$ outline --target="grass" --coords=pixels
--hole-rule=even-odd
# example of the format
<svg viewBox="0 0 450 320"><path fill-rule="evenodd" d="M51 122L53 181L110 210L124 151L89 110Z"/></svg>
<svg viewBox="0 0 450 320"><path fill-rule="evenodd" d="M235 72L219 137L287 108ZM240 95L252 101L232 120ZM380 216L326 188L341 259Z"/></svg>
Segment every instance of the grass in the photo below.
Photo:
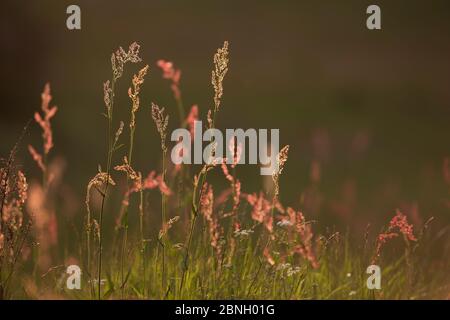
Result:
<svg viewBox="0 0 450 320"><path fill-rule="evenodd" d="M167 134L169 127L169 112L152 102L151 112L141 106L139 95L149 68L145 66L134 76L128 93L131 103L129 124L114 118L114 99L118 83L127 65L141 63L139 44L132 43L127 51L120 48L111 55L112 75L104 84L107 153L105 162L87 185L85 222L81 229L74 225L78 238L72 239L63 248L54 232L67 233L70 226L58 223L56 218L59 208L54 193L60 182L56 178L57 166L51 166L53 135L50 121L56 113L56 107L50 108L50 86L46 85L42 98L43 117L38 114L34 118L43 130L43 155L30 146L29 150L42 174L42 182L28 185L24 173L13 163L21 138L1 168L0 291L0 299L42 299L51 298L74 299L446 299L450 293L450 237L448 225L439 229L431 219L419 228L409 223L407 216L398 210L382 230L367 229L363 236L349 231L342 233L326 227L323 222L307 219L309 213L281 204L279 196L283 189L279 178L289 165L289 146L283 147L278 156L278 165L272 177L272 187L267 191L247 193L236 163L229 165L211 164L202 166L174 165L168 160ZM134 168L133 158L136 127L150 123L138 123L136 114L142 109L151 116L161 143L161 169L144 174ZM220 109L229 62L228 41L214 55L211 81L213 88L213 106L207 113L208 128L215 128ZM170 80L181 127L191 128L198 115L197 106L193 107L186 120L180 86L180 72L171 63L160 59L157 64L163 70L163 78ZM81 290L67 290L65 268L70 264L79 264L83 273ZM370 291L366 285L368 275L365 270L372 264L380 265L382 273L382 289ZM105 216L113 216L116 220L115 228L104 222ZM226 187L213 183L212 175L225 181ZM121 201L118 206L112 204L119 193ZM235 160L239 155L239 146L234 146ZM160 196L159 205L153 202L155 195ZM57 258L56 249L64 253L62 258ZM128 131L130 137L123 139L124 131Z"/></svg>

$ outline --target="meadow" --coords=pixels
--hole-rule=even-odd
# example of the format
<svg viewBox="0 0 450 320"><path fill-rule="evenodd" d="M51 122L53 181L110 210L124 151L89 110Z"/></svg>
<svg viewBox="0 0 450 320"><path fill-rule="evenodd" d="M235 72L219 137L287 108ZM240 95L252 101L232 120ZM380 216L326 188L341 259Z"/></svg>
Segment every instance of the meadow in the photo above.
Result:
<svg viewBox="0 0 450 320"><path fill-rule="evenodd" d="M246 184L246 178L240 175L239 145L235 144L232 152L235 163L173 164L171 160L170 128L185 128L193 134L195 121L202 120L206 129L217 128L222 108L228 108L223 102L232 55L231 45L226 40L212 56L211 87L211 107L203 110L196 105L186 105L181 86L181 72L172 61L160 60L150 67L142 57L140 45L134 42L126 49L120 47L111 54L111 74L103 86L103 119L94 135L104 135L106 154L98 162L96 174L86 181L82 225L61 217L73 198L61 196L63 187L62 162L52 154L58 146L51 126L58 118L58 108L52 104L51 84L46 84L41 95L41 108L18 136L16 143L2 161L0 190L1 216L0 241L0 299L450 299L450 236L448 223L407 213L395 207L390 208L389 217L380 228L370 220L366 221L363 232L356 232L349 220L340 221L341 227L323 222L307 209L315 207L318 200L315 187L322 180L320 163L312 162L310 176L311 190L303 195L302 201L293 205L282 202L283 179L290 167L289 152L296 148L295 144L283 144L282 138L276 168L259 189L251 190ZM159 162L140 169L135 166L136 128L149 125L159 146L150 152L159 154ZM146 77L158 77L168 85L173 95L173 105L161 106L151 101L141 101L141 91L146 89ZM381 290L368 289L366 268L371 265L379 265L382 271ZM66 285L68 265L78 265L82 272L81 289L68 289ZM32 127L38 125L42 135L42 146L27 144L26 139ZM118 106L115 97L125 87L130 103ZM443 178L450 188L450 162L445 160L443 166ZM34 160L35 168L24 168L19 160L24 154ZM128 110L129 118L121 119L116 116L117 108ZM125 78L127 68L138 68L131 80Z"/></svg>

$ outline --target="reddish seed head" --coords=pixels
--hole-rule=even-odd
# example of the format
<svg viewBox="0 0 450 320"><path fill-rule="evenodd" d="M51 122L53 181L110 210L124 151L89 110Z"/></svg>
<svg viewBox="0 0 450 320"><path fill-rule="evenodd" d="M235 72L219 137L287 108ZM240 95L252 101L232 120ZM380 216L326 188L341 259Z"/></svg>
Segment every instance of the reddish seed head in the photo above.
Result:
<svg viewBox="0 0 450 320"><path fill-rule="evenodd" d="M173 63L169 61L166 61L161 59L157 61L157 66L162 69L163 73L163 78L171 81L171 88L173 92L176 99L180 99L180 95L179 84L181 76L181 72L179 69L175 69Z"/></svg>

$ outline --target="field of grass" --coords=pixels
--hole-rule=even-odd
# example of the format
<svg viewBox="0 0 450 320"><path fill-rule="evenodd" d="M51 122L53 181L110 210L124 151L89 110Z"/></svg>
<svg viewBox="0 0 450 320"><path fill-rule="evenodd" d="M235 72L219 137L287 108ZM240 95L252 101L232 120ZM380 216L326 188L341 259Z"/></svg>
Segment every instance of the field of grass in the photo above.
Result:
<svg viewBox="0 0 450 320"><path fill-rule="evenodd" d="M222 108L222 96L226 85L229 62L228 41L215 52L213 60L211 109L201 112L197 106L186 108L180 86L181 73L171 62L160 60L155 68L145 65L140 56L140 46L134 42L125 50L120 48L111 55L112 75L104 84L104 123L98 125L99 131L95 135L104 134L107 150L104 159L99 159L98 173L87 183L84 207L85 216L81 226L60 217L72 201L70 194L61 199L61 160L52 156L53 144L52 121L57 120L58 109L53 107L50 85L46 85L42 94L42 107L32 120L42 128L43 146L39 148L29 145L24 148L24 138L31 124L27 125L10 154L5 156L1 166L0 299L448 299L450 295L450 230L448 225L435 222L432 218L418 223L395 208L381 230L368 222L363 234L354 232L350 225L342 231L317 219L303 208L290 207L279 200L284 188L281 179L289 164L289 153L296 145L284 146L278 155L278 167L260 190L248 190L245 179L240 178L238 164L174 165L170 160L170 127L181 127L193 130L193 121L201 119L210 128L215 128ZM160 140L160 148L152 151L160 154L160 165L137 170L134 165L136 127L150 125ZM140 100L140 92L145 89L145 77L159 75L160 71L173 92L174 107L163 108L152 102ZM24 151L29 153L40 171L39 182L30 182L16 155ZM128 88L129 104L129 119L117 119L115 99L117 90ZM379 265L381 269L381 289L368 289L366 268L371 265ZM78 265L81 270L81 289L67 289L68 265ZM131 64L139 64L139 70L128 85L122 75ZM312 185L320 179L320 165L312 165L311 179ZM141 124L135 115L139 112L146 113L149 120ZM239 157L238 146L232 151Z"/></svg>

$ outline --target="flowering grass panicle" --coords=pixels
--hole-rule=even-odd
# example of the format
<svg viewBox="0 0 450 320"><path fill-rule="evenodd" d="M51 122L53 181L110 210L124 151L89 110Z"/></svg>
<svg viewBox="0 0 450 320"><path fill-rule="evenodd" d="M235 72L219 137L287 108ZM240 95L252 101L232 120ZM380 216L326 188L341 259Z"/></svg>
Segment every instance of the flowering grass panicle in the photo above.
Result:
<svg viewBox="0 0 450 320"><path fill-rule="evenodd" d="M210 128L210 129L214 127L214 124L212 116L212 111L210 110L208 110L207 114L207 118L208 128Z"/></svg>
<svg viewBox="0 0 450 320"><path fill-rule="evenodd" d="M302 212L294 210L290 207L284 210L286 214L279 217L279 221L277 225L287 230L290 243L295 244L290 251L288 251L287 255L298 254L304 259L309 262L314 269L316 269L320 266L313 247L313 237L314 237L311 224L308 224Z"/></svg>
<svg viewBox="0 0 450 320"><path fill-rule="evenodd" d="M299 228L300 243L293 248L293 252L299 254L306 260L310 262L312 268L316 269L320 266L316 256L314 252L313 243L313 236L312 225L308 224Z"/></svg>
<svg viewBox="0 0 450 320"><path fill-rule="evenodd" d="M142 175L141 172L136 172L131 166L128 161L128 158L125 156L123 160L123 164L122 165L118 165L114 167L114 170L124 172L126 173L127 177L131 182L131 186L128 187L126 191L124 196L123 203L127 207L129 203L129 197L131 193L138 192L142 191L143 189Z"/></svg>
<svg viewBox="0 0 450 320"><path fill-rule="evenodd" d="M90 198L91 190L93 189L97 190L104 198L105 195L101 188L102 187L107 184L113 185L113 186L117 184L115 182L112 178L108 173L99 171L89 182L87 186L85 203L89 218L91 213L90 208ZM88 223L90 223L90 219L88 219Z"/></svg>
<svg viewBox="0 0 450 320"><path fill-rule="evenodd" d="M215 103L214 111L216 112L219 110L221 102L221 98L223 94L223 82L224 78L228 71L228 64L229 60L228 55L229 54L228 49L228 41L225 41L222 48L219 48L214 56L214 70L212 71L212 75L211 82L214 88L215 93L214 98L214 105Z"/></svg>
<svg viewBox="0 0 450 320"><path fill-rule="evenodd" d="M58 211L65 213L66 204L61 199L74 202L60 186L61 174L53 179L53 165L47 165L47 156L53 147L51 121L57 109L51 106L50 86L44 87L41 109L34 118L43 130L43 151L28 146L30 154L43 172L44 183L28 183L25 174L14 165L4 166L0 159L0 300L6 297L41 298L52 289L56 298L141 299L309 299L397 298L439 297L442 291L447 296L447 276L433 272L439 268L448 269L448 259L430 257L441 250L434 247L431 255L419 256L442 239L442 254L447 250L445 232L437 232L431 237L425 237L426 222L419 236L420 245L411 245L416 239L413 227L399 210L376 240L374 263L387 242L398 237L405 241L405 254L399 257L398 250L384 252L383 290L374 294L365 288L365 271L373 251L368 251L368 228L362 247L349 232L343 242L339 232L322 225L317 226L325 235L316 234L316 226L305 218L304 213L319 217L304 192L299 198L302 211L281 203L280 178L288 159L289 145L284 146L278 154L271 153L275 170L267 180L272 190L244 193L242 183L247 179L240 176L237 168L245 149L234 136L228 143L226 159L215 155L215 145L211 150L212 162L198 167L168 165L166 142L169 122L168 110L151 103L151 115L157 129L162 151L161 169L150 171L145 177L132 161L133 142L145 79L150 69L147 64L134 74L127 93L131 100L130 135L128 152L117 152L125 124L121 120L119 127L114 133L117 120L112 121L116 81L123 76L125 64L140 62L139 45L133 42L127 50L120 48L111 55L112 77L102 85L108 123L106 165L98 171L86 186L85 202L87 214L81 241L73 244L65 239L75 239L75 235L62 228L73 221L69 215L62 217ZM224 79L228 71L228 41L215 53L211 81L214 91L214 101L206 116L208 128L214 128L217 114L222 105ZM199 119L199 107L193 104L186 118L181 102L180 81L181 73L171 61L159 60L157 64L170 84L180 112L180 126L189 130L194 140L194 123ZM322 179L320 166L328 142L321 135L311 164L310 187L319 188ZM81 290L60 290L66 275L64 269L67 264L83 265L83 285ZM122 176L123 192L107 191L116 184L112 174ZM450 185L450 160L446 160L442 169L445 181ZM111 219L116 219L117 228L104 239L104 227L111 224ZM9 272L20 275L8 292ZM33 222L33 237L28 238L24 232L29 222ZM23 269L14 266L16 257L27 262ZM222 171L217 175L208 172L220 166ZM161 203L156 203L153 192L159 192ZM107 205L119 192L121 198ZM330 200L323 208L334 208ZM66 255L80 255L73 260ZM424 271L423 275L416 276L416 271ZM161 217L154 216L160 208ZM213 185L213 179L222 180Z"/></svg>
<svg viewBox="0 0 450 320"><path fill-rule="evenodd" d="M45 165L44 164L43 158L41 154L40 155L32 145L28 145L28 150L33 159L38 166L41 170L43 172L45 172L47 170Z"/></svg>
<svg viewBox="0 0 450 320"><path fill-rule="evenodd" d="M107 111L107 115L109 119L111 117L111 113L113 97L113 89L112 91L110 80L107 80L107 81L103 83L104 101L105 106Z"/></svg>
<svg viewBox="0 0 450 320"><path fill-rule="evenodd" d="M44 157L38 153L34 147L30 145L28 147L29 151L33 158L33 159L41 169L44 173L46 170L46 164L43 158L47 156L54 145L53 140L53 134L51 124L51 120L55 115L58 109L56 106L51 107L49 106L52 99L50 88L50 84L47 82L41 95L41 109L43 113L43 117L39 112L34 113L34 118L41 128L43 132L42 134L43 142L43 151Z"/></svg>
<svg viewBox="0 0 450 320"><path fill-rule="evenodd" d="M139 176L139 175L131 166L128 161L127 157L125 156L123 160L123 163L124 164L115 166L114 169L117 171L121 171L127 173L127 176L134 182L138 180Z"/></svg>
<svg viewBox="0 0 450 320"><path fill-rule="evenodd" d="M228 214L224 216L228 216L236 214L240 203L241 193L241 182L232 175L230 174L226 163L224 158L221 165L222 171L225 177L230 183L232 193L233 197L233 206L232 211ZM231 165L232 167L238 162L236 162ZM236 159L236 157L233 158Z"/></svg>
<svg viewBox="0 0 450 320"><path fill-rule="evenodd" d="M166 236L168 232L173 226L180 218L179 216L176 216L163 223L162 228L159 232L158 237L159 241L160 240L165 236Z"/></svg>
<svg viewBox="0 0 450 320"><path fill-rule="evenodd" d="M43 118L37 111L35 114L35 120L41 127L43 131L44 149L44 153L47 154L49 153L53 146L53 135L50 121L56 113L58 109L56 106L50 107L49 105L52 98L50 91L50 84L48 83L44 86L44 90L41 95L42 103L41 108L44 114Z"/></svg>
<svg viewBox="0 0 450 320"><path fill-rule="evenodd" d="M246 198L247 202L252 206L252 211L251 215L252 219L260 223L263 223L267 230L271 233L273 230L273 218L271 212L272 206L268 200L267 200L261 191L258 196L256 193L247 195Z"/></svg>
<svg viewBox="0 0 450 320"><path fill-rule="evenodd" d="M27 180L23 172L19 170L15 173L8 176L5 186L5 189L2 196L2 210L1 214L2 222L2 226L8 230L7 235L12 238L12 234L18 231L22 227L23 217L23 208L28 196L28 185ZM0 227L0 232L2 231Z"/></svg>
<svg viewBox="0 0 450 320"><path fill-rule="evenodd" d="M413 232L413 226L407 222L407 217L398 209L395 216L390 221L388 229L384 232L378 235L376 241L376 246L375 253L372 259L372 263L376 263L381 254L383 246L390 240L399 236L399 235L403 235L405 241L415 241L417 240Z"/></svg>
<svg viewBox="0 0 450 320"><path fill-rule="evenodd" d="M272 179L274 183L275 187L274 195L274 199L277 199L279 194L279 178L284 168L284 166L288 158L289 145L287 145L282 148L277 156L276 168L275 169L272 175Z"/></svg>
<svg viewBox="0 0 450 320"><path fill-rule="evenodd" d="M154 103L152 103L152 118L155 123L157 130L160 135L161 143L161 148L163 152L167 151L166 141L167 129L168 125L169 117L168 115L164 116L164 108L160 108L159 106Z"/></svg>
<svg viewBox="0 0 450 320"><path fill-rule="evenodd" d="M118 129L117 129L114 137L114 141L113 146L116 146L122 133L123 133L124 123L123 121L120 121Z"/></svg>
<svg viewBox="0 0 450 320"><path fill-rule="evenodd" d="M129 47L127 52L121 47L114 53L111 56L111 61L113 73L113 77L114 81L118 79L123 75L124 65L129 62L136 63L142 61L139 55L140 45L135 42L133 42Z"/></svg>
<svg viewBox="0 0 450 320"><path fill-rule="evenodd" d="M390 222L389 226L389 230L393 230L398 229L399 232L404 235L407 239L411 241L415 241L417 240L413 233L413 225L408 223L407 218L400 210L397 210L395 215Z"/></svg>
<svg viewBox="0 0 450 320"><path fill-rule="evenodd" d="M213 187L206 182L203 187L204 189L201 196L200 201L200 211L205 219L208 225L211 244L215 251L218 258L221 256L221 251L220 238L223 232L221 227L217 219L214 214L213 207L214 209L214 198Z"/></svg>
<svg viewBox="0 0 450 320"><path fill-rule="evenodd" d="M137 75L136 74L134 75L132 80L133 88L129 87L128 94L129 96L132 101L131 118L130 123L130 129L134 130L135 126L135 114L138 110L140 106L140 100L139 95L140 91L140 87L144 82L144 78L147 73L149 66L147 65L139 71Z"/></svg>

